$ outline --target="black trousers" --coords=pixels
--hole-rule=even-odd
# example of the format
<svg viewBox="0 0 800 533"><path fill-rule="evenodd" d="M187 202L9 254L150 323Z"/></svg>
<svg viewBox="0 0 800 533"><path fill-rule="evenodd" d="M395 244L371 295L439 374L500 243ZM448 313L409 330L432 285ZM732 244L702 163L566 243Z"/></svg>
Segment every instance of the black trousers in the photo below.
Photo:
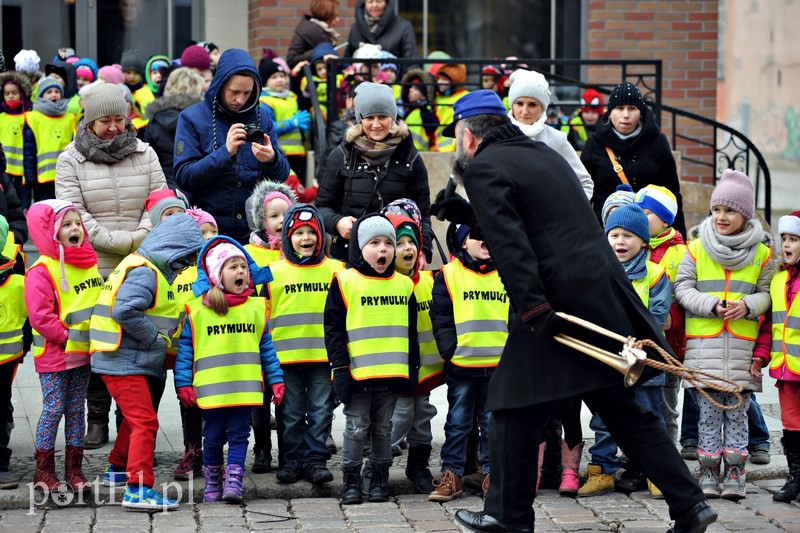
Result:
<svg viewBox="0 0 800 533"><path fill-rule="evenodd" d="M21 358L18 358L0 365L0 472L8 472L11 454L11 449L8 448L10 441L10 425L13 421L12 394L12 384Z"/></svg>
<svg viewBox="0 0 800 533"><path fill-rule="evenodd" d="M643 410L634 403L633 391L624 387L620 378L620 385L586 394L582 398L591 411L599 414L619 446L626 456L641 466L644 473L663 493L673 519L680 516L696 504L706 499L656 416ZM538 445L543 439L543 428L553 408L551 403L523 408L493 412L490 427L490 461L491 483L484 505L484 511L493 517L510 524L532 524L534 519L532 506L536 488Z"/></svg>

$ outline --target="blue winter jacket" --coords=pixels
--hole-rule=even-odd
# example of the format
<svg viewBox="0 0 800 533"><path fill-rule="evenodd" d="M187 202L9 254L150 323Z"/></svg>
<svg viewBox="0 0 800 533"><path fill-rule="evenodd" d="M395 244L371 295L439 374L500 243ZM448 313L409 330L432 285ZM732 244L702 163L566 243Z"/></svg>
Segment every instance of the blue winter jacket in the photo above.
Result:
<svg viewBox="0 0 800 533"><path fill-rule="evenodd" d="M240 244L225 236L218 236L209 240L201 250L198 259L198 279L193 285L193 293L199 297L206 293L211 287L205 268L203 259L208 251L216 245L225 242L233 244L242 250L247 261L252 283L256 285L261 285L274 281L269 267L259 267L248 253ZM194 352L193 337L191 323L187 318L184 323L179 343L174 372L176 389L182 387L191 386L193 382ZM259 345L262 367L267 384L283 383L283 373L274 347L267 323ZM214 312L209 307L208 312Z"/></svg>
<svg viewBox="0 0 800 533"><path fill-rule="evenodd" d="M148 267L142 266L130 270L118 290L111 317L122 327L121 343L115 352L95 352L91 359L92 369L95 373L119 376L138 375L166 378L166 341L159 335L157 325L143 312L153 305L157 290L156 274ZM196 223L189 215L175 214L158 223L135 252L154 264L171 285L177 276L173 263L179 259L198 252L204 243L204 238Z"/></svg>
<svg viewBox="0 0 800 533"><path fill-rule="evenodd" d="M189 195L193 204L209 212L215 217L221 235L229 235L241 243L247 243L250 231L247 224L245 202L258 181L266 179L282 182L289 176L289 165L279 146L277 133L266 107L260 104L261 85L258 72L252 59L246 51L239 49L228 49L220 57L215 75L204 100L183 110L179 116L175 138L174 172L178 187ZM229 156L226 146L227 133L233 123L255 124L269 136L277 156L271 163L261 164L252 153L250 142L240 146L234 157ZM232 113L222 106L222 91L226 82L235 74L252 76L255 88L240 112Z"/></svg>

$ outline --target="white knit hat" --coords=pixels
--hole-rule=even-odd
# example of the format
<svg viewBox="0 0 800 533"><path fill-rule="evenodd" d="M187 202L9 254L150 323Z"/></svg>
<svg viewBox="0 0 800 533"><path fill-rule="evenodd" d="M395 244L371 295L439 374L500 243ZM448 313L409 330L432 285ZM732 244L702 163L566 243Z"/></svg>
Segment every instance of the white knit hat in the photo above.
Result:
<svg viewBox="0 0 800 533"><path fill-rule="evenodd" d="M541 104L544 110L550 105L550 95L549 84L543 75L538 72L519 69L512 73L510 77L509 102L513 105L516 99L522 96L533 98Z"/></svg>
<svg viewBox="0 0 800 533"><path fill-rule="evenodd" d="M34 74L38 72L40 64L40 58L35 50L27 50L23 49L14 56L15 71L27 74Z"/></svg>
<svg viewBox="0 0 800 533"><path fill-rule="evenodd" d="M781 217L778 224L778 231L779 235L788 234L798 236L800 236L800 211L797 211Z"/></svg>

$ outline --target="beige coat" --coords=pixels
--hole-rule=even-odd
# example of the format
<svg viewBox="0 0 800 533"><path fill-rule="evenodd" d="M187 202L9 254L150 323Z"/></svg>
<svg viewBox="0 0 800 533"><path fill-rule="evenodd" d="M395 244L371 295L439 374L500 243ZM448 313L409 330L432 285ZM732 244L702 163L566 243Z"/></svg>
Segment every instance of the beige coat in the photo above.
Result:
<svg viewBox="0 0 800 533"><path fill-rule="evenodd" d="M136 250L151 229L151 223L144 207L145 200L151 191L166 188L166 181L156 153L145 143L138 141L136 150L120 162L113 164L95 163L86 159L76 148L73 141L60 155L57 162L55 186L57 198L72 202L77 206L89 234L88 239L97 252L99 273L105 278L124 257Z"/></svg>

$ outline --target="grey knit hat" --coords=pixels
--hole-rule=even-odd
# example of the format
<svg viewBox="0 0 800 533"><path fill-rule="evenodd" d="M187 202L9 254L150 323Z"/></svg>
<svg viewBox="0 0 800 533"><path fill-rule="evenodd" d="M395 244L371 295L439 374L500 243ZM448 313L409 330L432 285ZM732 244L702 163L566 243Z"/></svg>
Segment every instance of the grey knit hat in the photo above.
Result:
<svg viewBox="0 0 800 533"><path fill-rule="evenodd" d="M385 217L381 215L375 215L364 218L358 225L358 243L359 249L363 249L374 237L386 237L391 241L393 246L396 247L396 232L390 221Z"/></svg>
<svg viewBox="0 0 800 533"><path fill-rule="evenodd" d="M380 84L369 82L363 82L355 90L355 97L354 101L356 118L359 121L367 117L375 115L383 115L391 117L395 120L397 119L397 107L394 96L393 90L387 85Z"/></svg>
<svg viewBox="0 0 800 533"><path fill-rule="evenodd" d="M118 87L113 84L103 83L94 88L86 95L85 102L85 121L88 124L102 117L117 115L128 116L128 106L122 93Z"/></svg>

